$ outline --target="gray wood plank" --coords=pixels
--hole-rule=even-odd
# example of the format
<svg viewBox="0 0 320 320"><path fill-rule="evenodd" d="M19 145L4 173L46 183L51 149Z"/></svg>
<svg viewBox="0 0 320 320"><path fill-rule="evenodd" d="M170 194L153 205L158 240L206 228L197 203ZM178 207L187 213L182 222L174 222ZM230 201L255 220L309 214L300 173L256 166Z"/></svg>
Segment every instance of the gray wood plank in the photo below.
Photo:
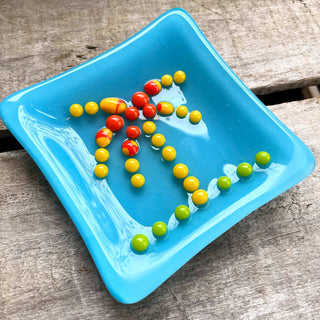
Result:
<svg viewBox="0 0 320 320"><path fill-rule="evenodd" d="M123 305L113 300L105 288L86 248L74 226L49 185L25 151L0 153L0 255L1 319L155 319L291 319L318 319L320 312L320 196L320 171L319 167L305 180L251 214L203 250L147 298L135 305ZM316 156L316 162L320 161L320 116L319 112L320 98L272 106L272 111L306 142Z"/></svg>
<svg viewBox="0 0 320 320"><path fill-rule="evenodd" d="M253 91L259 94L320 83L320 25L319 21L320 7L317 0L258 0L253 2L249 0L239 1L199 0L188 1L176 0L171 1L161 0L152 1L142 0L112 0L108 1L92 0L89 5L86 0L54 1L30 0L1 0L0 5L0 101L9 94L30 85L54 76L115 46L134 34L153 20L160 14L173 7L182 7L190 12L209 40L225 60Z"/></svg>

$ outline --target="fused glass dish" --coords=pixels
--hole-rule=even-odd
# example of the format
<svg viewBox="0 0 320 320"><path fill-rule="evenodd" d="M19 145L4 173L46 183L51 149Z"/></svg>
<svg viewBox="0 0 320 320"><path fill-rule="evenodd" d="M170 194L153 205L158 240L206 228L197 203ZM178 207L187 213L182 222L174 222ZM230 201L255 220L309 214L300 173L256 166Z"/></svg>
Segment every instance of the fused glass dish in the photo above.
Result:
<svg viewBox="0 0 320 320"><path fill-rule="evenodd" d="M123 43L101 55L62 74L11 95L2 102L0 109L2 120L35 161L53 188L82 236L109 291L116 299L124 303L134 303L147 296L203 248L251 212L308 176L314 168L314 157L306 145L272 114L239 79L215 51L188 13L180 9L174 9L165 13L141 31ZM151 79L160 79L163 74L173 74L177 70L183 70L188 78L183 84L162 90L160 95L153 98L154 103L164 100L171 101L176 108L180 104L186 105L190 111L198 109L202 114L202 120L197 126L190 123L187 117L181 120L174 114L170 117L160 117L155 121L158 131L166 136L166 145L174 146L178 157L170 164L161 158L161 151L151 147L150 137L143 135L139 138L140 148L137 158L140 162L140 172L147 178L144 188L134 189L130 183L130 174L124 170L125 157L121 152L121 144L125 137L124 131L117 134L108 147L110 158L107 163L110 171L106 179L96 179L93 173L96 162L94 155L96 149L95 134L105 124L106 114L101 111L95 115L84 115L78 119L70 117L69 106L74 103L98 102L105 97L119 97L129 102L134 92L143 90L144 83ZM201 188L207 190L210 198L206 206L198 209L193 205L189 195L182 187L182 182L173 176L172 169L176 163L185 163L189 169L189 174L199 179ZM136 254L131 248L130 243L133 236L139 233L147 235L150 241L149 249L143 254ZM236 174L236 166L244 161L253 165L253 178L249 181L240 181ZM180 223L175 219L174 210L180 204L190 205L192 214L189 223ZM155 221L164 221L168 226L168 236L160 241L153 236L151 228ZM255 154L262 150L269 152L272 159L269 168L259 168L255 163ZM228 175L233 183L231 192L222 195L216 185L217 177ZM136 122L140 127L144 121L140 119Z"/></svg>

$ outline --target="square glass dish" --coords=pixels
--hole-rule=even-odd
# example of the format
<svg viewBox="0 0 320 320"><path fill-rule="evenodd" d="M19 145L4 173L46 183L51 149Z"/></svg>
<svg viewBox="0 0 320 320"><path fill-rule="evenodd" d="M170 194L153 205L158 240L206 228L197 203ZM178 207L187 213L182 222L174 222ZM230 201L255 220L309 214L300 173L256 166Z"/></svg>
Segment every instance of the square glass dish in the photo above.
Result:
<svg viewBox="0 0 320 320"><path fill-rule="evenodd" d="M251 212L291 187L309 175L314 167L314 157L306 145L272 114L240 80L219 56L187 12L180 9L174 9L165 13L137 34L111 50L62 74L11 95L0 104L0 115L5 124L35 161L53 188L82 236L107 287L114 298L124 303L134 303L147 296L203 248ZM93 173L96 162L94 154L97 147L95 139L96 132L104 126L107 116L101 109L96 115L83 114L80 118L70 117L69 106L75 103L84 104L89 101L99 102L105 97L118 97L129 102L135 91L143 91L143 84L150 79L160 79L163 74L173 74L177 70L183 70L187 77L184 83L163 89L160 94L150 99L155 103L166 99L176 107L181 104L186 105L190 111L198 109L202 114L202 121L196 125L190 123L188 117L181 119L174 114L169 117L157 117L154 121L157 126L156 132L161 133L166 137L166 145L174 146L178 155L174 161L167 162L162 159L160 150L151 147L150 137L143 134L139 138L140 149L136 157L140 163L140 171L146 179L145 185L138 190L130 184L130 174L123 169L126 157L121 151L121 144L125 137L125 132L117 132L108 148L111 157L107 162L109 173L106 179L97 179ZM180 180L173 177L172 170L176 163L185 163L189 169L189 174L199 179L201 188L208 192L209 200L205 206L198 208L192 204L191 195L185 191ZM135 253L131 247L131 240L135 234L145 234L149 239L149 248L142 254ZM248 161L253 167L253 174L250 181L239 180L236 171L238 164ZM174 211L178 205L190 206L191 217L186 224L175 219ZM164 221L168 227L167 237L158 240L152 233L152 225L157 221ZM271 154L271 165L265 169L255 165L255 155L262 150ZM233 183L231 193L222 193L217 187L217 178L227 175ZM144 121L141 116L135 124L141 127Z"/></svg>

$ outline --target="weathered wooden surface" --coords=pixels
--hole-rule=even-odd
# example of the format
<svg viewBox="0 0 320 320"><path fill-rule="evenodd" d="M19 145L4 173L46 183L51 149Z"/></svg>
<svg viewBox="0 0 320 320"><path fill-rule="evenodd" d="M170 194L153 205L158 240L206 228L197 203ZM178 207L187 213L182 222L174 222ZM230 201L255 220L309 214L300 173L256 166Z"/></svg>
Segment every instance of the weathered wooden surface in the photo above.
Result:
<svg viewBox="0 0 320 320"><path fill-rule="evenodd" d="M85 246L65 211L37 167L24 151L0 153L0 222L1 300L0 319L7 319L147 319L291 319L320 319L320 200L319 196L320 182L320 172L319 167L305 180L250 215L207 247L146 299L134 305L123 305L113 300L105 288ZM316 160L320 162L320 116L319 112L320 98L299 102L276 105L271 108L294 132L304 140L314 153Z"/></svg>
<svg viewBox="0 0 320 320"><path fill-rule="evenodd" d="M320 83L320 6L318 0L259 0L229 1L212 0L174 1L158 0L153 1L143 0L93 0L89 2L84 0L57 0L53 1L33 0L0 0L0 100L11 93L60 73L115 46L134 34L153 20L160 14L173 7L181 7L189 11L212 44L226 61L251 89L259 94ZM3 125L0 124L0 135L9 133L3 131Z"/></svg>

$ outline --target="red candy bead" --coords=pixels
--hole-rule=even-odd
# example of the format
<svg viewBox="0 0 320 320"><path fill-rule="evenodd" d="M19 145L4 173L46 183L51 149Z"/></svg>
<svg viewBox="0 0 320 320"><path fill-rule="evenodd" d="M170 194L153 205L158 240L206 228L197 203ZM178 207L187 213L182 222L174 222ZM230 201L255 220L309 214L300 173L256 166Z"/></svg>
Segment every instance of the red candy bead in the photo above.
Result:
<svg viewBox="0 0 320 320"><path fill-rule="evenodd" d="M126 131L126 136L127 134L128 138L133 139L137 139L140 135L141 132L139 128L138 127L133 125L134 126L129 126Z"/></svg>
<svg viewBox="0 0 320 320"><path fill-rule="evenodd" d="M152 104L148 104L144 106L143 111L143 115L147 118L154 118L157 112L157 111L156 107Z"/></svg>
<svg viewBox="0 0 320 320"><path fill-rule="evenodd" d="M131 108L127 108L125 112L125 116L128 120L133 121L137 119L138 119L139 115L139 110L135 107L129 107Z"/></svg>
<svg viewBox="0 0 320 320"><path fill-rule="evenodd" d="M124 122L123 118L117 115L112 115L108 117L106 121L106 127L111 130L111 131L116 132L122 129Z"/></svg>
<svg viewBox="0 0 320 320"><path fill-rule="evenodd" d="M144 87L145 92L150 95L154 95L158 94L161 90L162 87L160 82L157 80L151 80L147 82Z"/></svg>
<svg viewBox="0 0 320 320"><path fill-rule="evenodd" d="M132 156L136 155L139 149L138 143L136 141L132 140L125 140L122 145L122 152L127 156Z"/></svg>
<svg viewBox="0 0 320 320"><path fill-rule="evenodd" d="M142 92L136 92L132 97L132 102L134 106L138 108L142 108L149 102L149 98L146 93Z"/></svg>

